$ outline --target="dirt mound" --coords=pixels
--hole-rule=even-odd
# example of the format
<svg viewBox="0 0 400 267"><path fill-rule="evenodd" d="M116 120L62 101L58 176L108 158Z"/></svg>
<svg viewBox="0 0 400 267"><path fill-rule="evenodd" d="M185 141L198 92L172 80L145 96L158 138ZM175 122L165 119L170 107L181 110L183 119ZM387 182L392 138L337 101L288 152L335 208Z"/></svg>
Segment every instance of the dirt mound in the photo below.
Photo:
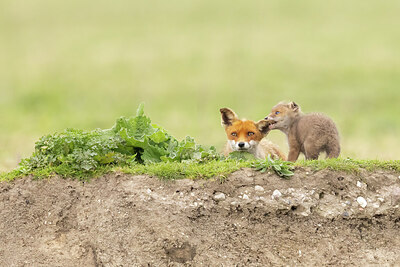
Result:
<svg viewBox="0 0 400 267"><path fill-rule="evenodd" d="M10 183L0 182L0 266L207 266L212 265L223 266L308 265L346 264L361 265L365 264L394 265L400 263L400 179L398 173L378 172L353 175L325 170L317 172L299 169L291 180L284 180L273 174L263 174L246 169L233 174L223 182L216 180L189 180L161 181L155 177L113 174L85 183L67 179L56 178L34 181L29 177Z"/></svg>

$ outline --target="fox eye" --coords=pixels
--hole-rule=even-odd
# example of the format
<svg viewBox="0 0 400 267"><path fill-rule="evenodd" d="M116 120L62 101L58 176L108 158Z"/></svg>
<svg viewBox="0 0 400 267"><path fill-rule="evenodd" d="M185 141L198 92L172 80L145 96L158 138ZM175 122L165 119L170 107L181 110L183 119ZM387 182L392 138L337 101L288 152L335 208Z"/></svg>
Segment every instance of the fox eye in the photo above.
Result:
<svg viewBox="0 0 400 267"><path fill-rule="evenodd" d="M276 115L280 114L280 111L276 111L275 113Z"/></svg>
<svg viewBox="0 0 400 267"><path fill-rule="evenodd" d="M237 136L237 133L236 132L232 132L231 135L233 136Z"/></svg>
<svg viewBox="0 0 400 267"><path fill-rule="evenodd" d="M248 136L251 136L255 134L254 132L248 132Z"/></svg>

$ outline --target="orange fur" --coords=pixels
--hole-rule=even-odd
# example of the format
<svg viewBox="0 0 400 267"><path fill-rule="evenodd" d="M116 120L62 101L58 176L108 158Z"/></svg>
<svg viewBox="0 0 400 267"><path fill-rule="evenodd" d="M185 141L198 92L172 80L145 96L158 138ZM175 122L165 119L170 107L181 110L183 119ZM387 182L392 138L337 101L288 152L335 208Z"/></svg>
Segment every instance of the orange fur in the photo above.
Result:
<svg viewBox="0 0 400 267"><path fill-rule="evenodd" d="M228 140L224 150L225 156L234 151L246 151L253 154L255 157L263 159L270 155L274 158L279 158L286 160L285 155L280 151L279 147L268 140L263 139L269 131L269 122L262 120L255 122L251 120L240 120L234 112L227 108L220 109L222 120L222 125L224 126Z"/></svg>
<svg viewBox="0 0 400 267"><path fill-rule="evenodd" d="M258 141L259 143L264 136L257 127L254 121L244 120L238 120L234 122L233 121L232 125L226 127L225 129L227 136L228 140L234 140L237 142L250 142L251 140ZM234 136L233 137L232 133L236 133L238 135ZM248 134L249 132L255 134L249 135Z"/></svg>

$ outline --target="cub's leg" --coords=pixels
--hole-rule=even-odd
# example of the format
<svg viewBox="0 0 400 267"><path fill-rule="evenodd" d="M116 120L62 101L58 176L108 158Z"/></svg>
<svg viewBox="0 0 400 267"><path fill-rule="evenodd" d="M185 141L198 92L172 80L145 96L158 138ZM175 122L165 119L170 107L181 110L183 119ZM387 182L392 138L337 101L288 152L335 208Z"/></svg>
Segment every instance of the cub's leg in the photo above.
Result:
<svg viewBox="0 0 400 267"><path fill-rule="evenodd" d="M306 160L317 160L321 151L321 147L316 145L312 140L306 140L308 141L304 142L304 152Z"/></svg>
<svg viewBox="0 0 400 267"><path fill-rule="evenodd" d="M328 144L326 148L327 158L337 158L340 154L340 144L337 142L332 143Z"/></svg>
<svg viewBox="0 0 400 267"><path fill-rule="evenodd" d="M289 152L287 160L290 161L294 162L298 159L300 152L300 147L296 145L290 145L289 150Z"/></svg>

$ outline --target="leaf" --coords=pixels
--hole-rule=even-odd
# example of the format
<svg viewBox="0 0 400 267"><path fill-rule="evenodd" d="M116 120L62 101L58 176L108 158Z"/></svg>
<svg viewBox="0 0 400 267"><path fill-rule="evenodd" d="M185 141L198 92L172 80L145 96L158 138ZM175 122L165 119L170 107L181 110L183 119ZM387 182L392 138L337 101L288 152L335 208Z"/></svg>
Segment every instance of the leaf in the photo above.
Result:
<svg viewBox="0 0 400 267"><path fill-rule="evenodd" d="M257 170L257 171L264 172L270 169L271 169L277 174L281 177L286 178L288 178L294 175L293 171L292 173L293 163L284 161L283 161L279 159L273 160L268 154L268 157L264 160L259 160L251 166Z"/></svg>
<svg viewBox="0 0 400 267"><path fill-rule="evenodd" d="M248 152L240 151L234 151L229 154L229 158L232 159L243 160L245 161L254 160L256 159L254 155Z"/></svg>
<svg viewBox="0 0 400 267"><path fill-rule="evenodd" d="M144 116L144 104L143 102L139 104L136 114L137 117Z"/></svg>

